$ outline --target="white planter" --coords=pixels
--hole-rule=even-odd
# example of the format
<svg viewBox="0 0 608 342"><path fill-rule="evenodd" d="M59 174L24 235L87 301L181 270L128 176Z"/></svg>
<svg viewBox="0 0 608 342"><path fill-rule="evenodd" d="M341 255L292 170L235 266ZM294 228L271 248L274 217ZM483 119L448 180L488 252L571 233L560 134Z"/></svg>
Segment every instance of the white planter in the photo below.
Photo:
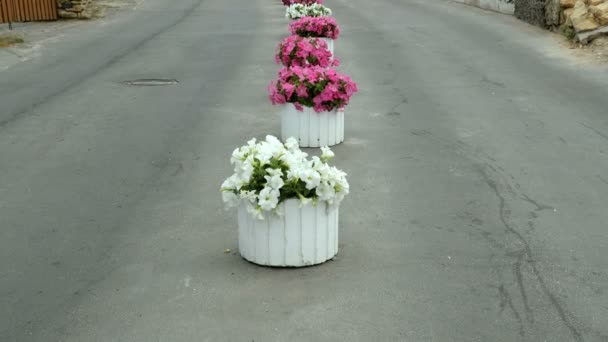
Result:
<svg viewBox="0 0 608 342"><path fill-rule="evenodd" d="M239 252L244 259L260 265L288 267L299 267L319 264L333 258L338 253L338 232L339 210L322 204L313 207L311 203L300 208L300 200L291 199L284 202L284 217L271 216L262 221L253 217L248 213L244 204L239 207L238 214L239 236Z"/></svg>
<svg viewBox="0 0 608 342"><path fill-rule="evenodd" d="M333 58L334 56L335 58L334 51L334 40L329 38L318 38L323 40L327 43L329 51L331 52Z"/></svg>
<svg viewBox="0 0 608 342"><path fill-rule="evenodd" d="M327 112L316 113L312 108L307 107L301 112L296 109L292 103L286 103L281 110L281 134L283 141L290 137L294 137L299 141L300 147L311 147L332 146L340 143L344 141L344 109Z"/></svg>

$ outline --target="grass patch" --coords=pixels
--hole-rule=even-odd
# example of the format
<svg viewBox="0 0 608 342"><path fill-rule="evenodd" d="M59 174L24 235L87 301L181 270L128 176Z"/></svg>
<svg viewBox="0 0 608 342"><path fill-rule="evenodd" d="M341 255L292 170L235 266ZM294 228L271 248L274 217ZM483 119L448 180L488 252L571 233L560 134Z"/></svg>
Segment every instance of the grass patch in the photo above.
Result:
<svg viewBox="0 0 608 342"><path fill-rule="evenodd" d="M568 39L572 41L573 41L576 36L576 33L573 28L566 26L568 25L563 25L559 28L559 32L563 35Z"/></svg>
<svg viewBox="0 0 608 342"><path fill-rule="evenodd" d="M11 46L11 45L24 43L24 39L22 37L15 35L0 35L0 48Z"/></svg>

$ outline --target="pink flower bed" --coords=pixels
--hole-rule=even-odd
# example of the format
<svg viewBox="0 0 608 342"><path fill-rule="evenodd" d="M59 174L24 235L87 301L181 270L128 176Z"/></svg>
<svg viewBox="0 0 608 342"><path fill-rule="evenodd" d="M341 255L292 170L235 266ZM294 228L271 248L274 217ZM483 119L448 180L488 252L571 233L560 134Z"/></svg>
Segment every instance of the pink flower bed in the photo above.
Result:
<svg viewBox="0 0 608 342"><path fill-rule="evenodd" d="M322 4L323 4L323 0L282 0L283 4L287 6L291 5L292 4L297 4L310 5L315 3Z"/></svg>
<svg viewBox="0 0 608 342"><path fill-rule="evenodd" d="M309 65L322 67L337 66L339 65L339 61L335 57L332 61L332 55L328 48L327 44L324 40L316 38L310 38L293 35L284 39L277 47L277 53L275 57L277 64L282 64L287 67L294 66L299 66L304 67Z"/></svg>
<svg viewBox="0 0 608 342"><path fill-rule="evenodd" d="M289 28L292 34L304 37L320 37L334 39L338 38L340 31L335 18L326 16L320 17L311 17L305 16L298 20L294 21L289 24Z"/></svg>
<svg viewBox="0 0 608 342"><path fill-rule="evenodd" d="M330 111L345 107L354 93L358 91L356 83L347 76L340 74L334 70L316 66L304 67L294 66L289 68L285 67L280 70L278 74L278 80L273 80L268 87L269 94L269 98L273 105L289 103L293 103L297 110L302 111L304 106L311 107L317 112Z"/></svg>

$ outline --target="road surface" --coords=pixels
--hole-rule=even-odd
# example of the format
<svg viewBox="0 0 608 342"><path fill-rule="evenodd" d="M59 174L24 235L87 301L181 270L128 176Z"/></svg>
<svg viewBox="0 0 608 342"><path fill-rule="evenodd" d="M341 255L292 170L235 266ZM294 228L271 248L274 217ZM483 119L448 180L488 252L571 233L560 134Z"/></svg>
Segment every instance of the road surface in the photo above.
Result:
<svg viewBox="0 0 608 342"><path fill-rule="evenodd" d="M229 154L249 138L279 133L278 109L268 103L265 87L279 68L272 62L275 45L288 32L279 0L193 0L171 1L148 0L134 14L124 14L103 28L94 25L50 47L38 58L0 72L0 341L455 341L608 341L608 71L601 67L574 64L547 33L509 17L439 0L327 0L343 30L335 50L343 65L339 68L358 82L360 90L347 109L346 141L336 148L336 165L348 172L352 192L341 208L340 254L335 260L319 267L285 270L256 267L224 249L237 250L236 215L223 210L217 187L230 173ZM142 78L175 78L179 84L151 87L127 86L122 82Z"/></svg>

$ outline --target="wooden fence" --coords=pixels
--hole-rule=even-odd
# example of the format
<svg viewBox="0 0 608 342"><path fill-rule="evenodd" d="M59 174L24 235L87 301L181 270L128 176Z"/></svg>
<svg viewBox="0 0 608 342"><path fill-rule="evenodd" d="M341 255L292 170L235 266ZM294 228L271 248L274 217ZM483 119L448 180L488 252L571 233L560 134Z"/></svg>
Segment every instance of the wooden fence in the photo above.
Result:
<svg viewBox="0 0 608 342"><path fill-rule="evenodd" d="M15 22L41 21L54 20L58 19L57 12L57 4L56 0L0 0L0 23Z"/></svg>

